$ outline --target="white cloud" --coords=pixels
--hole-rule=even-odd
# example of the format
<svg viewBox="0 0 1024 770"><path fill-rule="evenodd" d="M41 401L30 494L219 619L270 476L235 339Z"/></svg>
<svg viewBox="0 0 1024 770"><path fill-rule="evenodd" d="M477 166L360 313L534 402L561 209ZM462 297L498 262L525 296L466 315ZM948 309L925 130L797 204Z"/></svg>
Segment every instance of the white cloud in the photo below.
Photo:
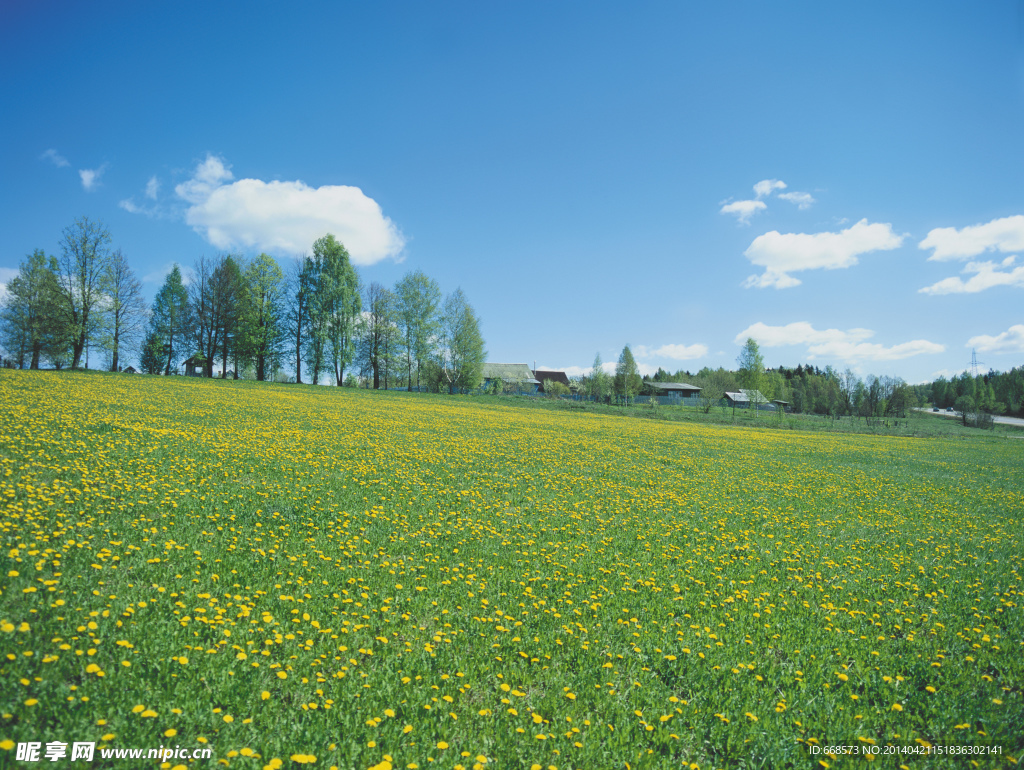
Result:
<svg viewBox="0 0 1024 770"><path fill-rule="evenodd" d="M941 377L948 379L952 377L960 374L960 372L944 368L933 372L928 379L924 381L929 383L934 381Z"/></svg>
<svg viewBox="0 0 1024 770"><path fill-rule="evenodd" d="M969 259L990 250L1005 252L1024 250L1024 215L1015 215L972 226L965 227L959 230L952 227L932 229L926 238L919 243L919 248L934 250L928 261L943 261Z"/></svg>
<svg viewBox="0 0 1024 770"><path fill-rule="evenodd" d="M998 264L992 261L980 262L969 262L961 272L965 274L974 274L966 281L956 276L944 279L930 286L919 289L919 293L938 295L961 293L976 293L997 286L1010 286L1024 288L1024 265L1004 271L998 268L1011 268L1016 258L1011 255Z"/></svg>
<svg viewBox="0 0 1024 770"><path fill-rule="evenodd" d="M744 253L752 263L765 268L765 273L748 277L743 286L762 288L770 286L785 288L797 285L801 282L788 273L812 269L841 269L857 264L857 256L875 251L896 249L901 245L904 237L894 233L890 224L869 224L865 218L850 227L837 233L827 232L813 234L769 232L757 237Z"/></svg>
<svg viewBox="0 0 1024 770"><path fill-rule="evenodd" d="M54 149L50 148L43 153L40 157L42 159L48 160L56 166L60 168L69 166L70 164L68 160L62 156Z"/></svg>
<svg viewBox="0 0 1024 770"><path fill-rule="evenodd" d="M100 180L108 164L104 164L96 169L79 169L79 173L83 187L88 192L92 191L100 185Z"/></svg>
<svg viewBox="0 0 1024 770"><path fill-rule="evenodd" d="M806 346L806 353L809 358L825 357L850 362L865 360L888 361L903 359L917 355L944 352L945 346L925 340L915 340L887 347L877 343L865 342L875 334L871 329L857 328L844 331L836 329L817 330L808 322L797 322L782 326L771 326L758 322L739 333L733 341L741 345L749 336L765 347L775 347L797 345Z"/></svg>
<svg viewBox="0 0 1024 770"><path fill-rule="evenodd" d="M758 200L739 200L721 206L720 213L725 214L733 214L737 215L738 222L742 224L748 224L752 215L757 212L766 208L766 204Z"/></svg>
<svg viewBox="0 0 1024 770"><path fill-rule="evenodd" d="M805 210L816 202L814 198L809 193L793 191L793 192L780 194L778 197L781 199L786 200L796 205L801 210Z"/></svg>
<svg viewBox="0 0 1024 770"><path fill-rule="evenodd" d="M634 351L636 358L667 358L680 361L696 359L706 356L709 348L702 344L685 345L681 344L666 344L654 349L641 345L637 346Z"/></svg>
<svg viewBox="0 0 1024 770"><path fill-rule="evenodd" d="M307 251L317 239L330 232L346 246L355 265L368 265L389 257L398 257L405 244L404 238L394 223L382 213L380 206L355 186L329 185L313 188L300 181L264 181L256 179L235 180L227 164L219 157L208 155L189 180L176 186L175 193L190 205L185 214L185 221L217 248L244 247L295 254Z"/></svg>
<svg viewBox="0 0 1024 770"><path fill-rule="evenodd" d="M1018 324L1010 327L1007 331L995 336L981 335L973 337L969 340L966 346L975 348L980 351L999 353L1024 353L1024 325Z"/></svg>
<svg viewBox="0 0 1024 770"><path fill-rule="evenodd" d="M768 196L776 190L786 189L787 185L780 180L771 179L760 181L753 186L757 198L762 198Z"/></svg>
<svg viewBox="0 0 1024 770"><path fill-rule="evenodd" d="M160 180L154 175L149 180L146 185L145 192L146 197L156 201L160 186Z"/></svg>

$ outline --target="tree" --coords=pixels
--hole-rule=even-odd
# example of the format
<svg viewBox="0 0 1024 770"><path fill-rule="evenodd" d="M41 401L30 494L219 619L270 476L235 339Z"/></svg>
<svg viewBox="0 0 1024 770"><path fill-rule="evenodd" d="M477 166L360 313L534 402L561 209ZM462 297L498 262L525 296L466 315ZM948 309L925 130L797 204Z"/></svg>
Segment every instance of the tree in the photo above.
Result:
<svg viewBox="0 0 1024 770"><path fill-rule="evenodd" d="M460 388L470 390L477 387L482 379L482 370L486 354L477 316L462 290L458 288L446 298L441 316L439 331L438 362L442 381L451 393Z"/></svg>
<svg viewBox="0 0 1024 770"><path fill-rule="evenodd" d="M108 245L111 240L110 234L102 224L83 217L64 230L61 242L62 254L58 259L56 272L60 298L59 307L65 323L70 329L72 353L71 367L77 369L87 343L99 327L99 310L104 299L110 256Z"/></svg>
<svg viewBox="0 0 1024 770"><path fill-rule="evenodd" d="M147 374L159 374L163 365L163 354L161 342L154 329L150 328L144 340L140 357L140 367L142 371Z"/></svg>
<svg viewBox="0 0 1024 770"><path fill-rule="evenodd" d="M367 311L365 316L364 333L361 342L361 358L372 373L373 389L380 389L381 375L388 369L389 350L396 335L396 329L393 319L394 297L387 288L377 282L373 282L365 289L365 304Z"/></svg>
<svg viewBox="0 0 1024 770"><path fill-rule="evenodd" d="M238 377L238 351L241 325L242 301L244 294L244 280L242 262L229 254L222 258L215 268L212 278L216 298L221 307L219 312L222 368L221 377L226 379L229 356L234 356L234 378ZM212 368L213 353L211 351L210 362Z"/></svg>
<svg viewBox="0 0 1024 770"><path fill-rule="evenodd" d="M110 371L114 372L119 371L122 351L134 349L143 333L145 321L145 305L140 281L136 277L120 249L112 253L107 269L106 283L106 315L101 343L110 355L111 362Z"/></svg>
<svg viewBox="0 0 1024 770"><path fill-rule="evenodd" d="M29 369L38 369L41 357L46 356L55 348L68 345L67 329L58 311L59 293L55 272L57 262L38 249L22 261L18 275L7 284L6 293L0 306L0 341L17 363L18 368L25 368L27 357Z"/></svg>
<svg viewBox="0 0 1024 770"><path fill-rule="evenodd" d="M289 271L288 277L287 302L285 316L285 333L287 334L289 347L294 353L295 382L302 385L302 365L304 344L309 320L309 301L312 289L311 261L308 256L304 256L293 264Z"/></svg>
<svg viewBox="0 0 1024 770"><path fill-rule="evenodd" d="M279 364L280 342L282 338L282 311L284 296L284 274L272 256L262 253L246 267L243 277L243 299L240 320L240 351L246 362L253 364L257 381L266 381Z"/></svg>
<svg viewBox="0 0 1024 770"><path fill-rule="evenodd" d="M974 397L969 395L961 395L956 400L954 406L954 410L961 418L964 426L967 426L969 420L976 420L977 406Z"/></svg>
<svg viewBox="0 0 1024 770"><path fill-rule="evenodd" d="M412 389L412 378L414 366L416 370L416 387L420 386L420 370L424 362L431 357L433 344L438 330L438 313L441 300L441 291L436 283L420 271L415 271L404 276L395 286L396 308L396 319L400 330L405 357L409 388Z"/></svg>
<svg viewBox="0 0 1024 770"><path fill-rule="evenodd" d="M761 400L760 391L765 387L764 382L765 371L764 362L757 343L753 338L748 338L743 346L737 360L741 381L748 394L756 418L758 405Z"/></svg>
<svg viewBox="0 0 1024 770"><path fill-rule="evenodd" d="M313 254L303 271L307 282L308 320L306 337L307 355L314 384L318 383L319 373L328 368L333 369L337 386L343 385L345 368L353 359L355 352L355 342L359 332L361 307L358 276L351 264L347 250L330 233L313 243Z"/></svg>
<svg viewBox="0 0 1024 770"><path fill-rule="evenodd" d="M617 363L614 381L615 392L625 399L628 404L637 394L642 386L642 381L634 357L628 344L623 348Z"/></svg>
<svg viewBox="0 0 1024 770"><path fill-rule="evenodd" d="M589 380L589 392L593 399L598 402L603 401L604 397L608 390L608 376L603 368L603 364L599 351L595 356Z"/></svg>
<svg viewBox="0 0 1024 770"><path fill-rule="evenodd" d="M185 343L190 326L188 293L185 287L179 266L175 263L156 296L152 309L150 324L153 338L159 346L164 362L164 374L169 375L178 358Z"/></svg>
<svg viewBox="0 0 1024 770"><path fill-rule="evenodd" d="M705 414L709 413L713 407L720 403L731 384L729 375L721 369L715 370L706 369L697 375L694 384L700 387L701 391L697 397L698 405Z"/></svg>

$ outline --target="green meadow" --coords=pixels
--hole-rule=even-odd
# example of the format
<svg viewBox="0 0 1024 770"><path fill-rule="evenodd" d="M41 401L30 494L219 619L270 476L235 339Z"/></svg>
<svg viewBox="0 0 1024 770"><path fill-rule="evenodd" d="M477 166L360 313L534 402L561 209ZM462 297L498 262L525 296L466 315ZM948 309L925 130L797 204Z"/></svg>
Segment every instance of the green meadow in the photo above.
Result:
<svg viewBox="0 0 1024 770"><path fill-rule="evenodd" d="M983 432L922 438L666 420L635 420L565 409L524 409L487 397L457 397L112 374L0 371L0 767L16 767L19 742L96 742L96 766L132 766L128 760L99 759L101 749L210 748L213 759L169 759L162 767L471 768L596 768L1013 767L1024 757L1024 622L1020 607L1024 561L1024 441Z"/></svg>

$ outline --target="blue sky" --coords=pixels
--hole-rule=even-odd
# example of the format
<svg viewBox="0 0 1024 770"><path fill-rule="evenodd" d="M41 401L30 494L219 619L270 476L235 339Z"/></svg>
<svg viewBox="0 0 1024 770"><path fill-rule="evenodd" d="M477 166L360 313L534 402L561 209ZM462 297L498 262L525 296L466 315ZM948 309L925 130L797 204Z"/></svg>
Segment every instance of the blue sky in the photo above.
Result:
<svg viewBox="0 0 1024 770"><path fill-rule="evenodd" d="M1024 363L1024 11L1019 3L378 3L42 2L4 3L0 19L0 284L35 247L56 253L61 230L82 214L103 221L153 296L167 267L227 250L272 254L284 263L329 229L348 245L364 280L391 284L409 270L422 269L447 292L461 286L479 312L490 360L587 369L597 353L612 362L629 342L643 370L734 366L744 337L758 338L768 366L811 362L919 381L965 369L974 347L987 366L1003 370Z"/></svg>

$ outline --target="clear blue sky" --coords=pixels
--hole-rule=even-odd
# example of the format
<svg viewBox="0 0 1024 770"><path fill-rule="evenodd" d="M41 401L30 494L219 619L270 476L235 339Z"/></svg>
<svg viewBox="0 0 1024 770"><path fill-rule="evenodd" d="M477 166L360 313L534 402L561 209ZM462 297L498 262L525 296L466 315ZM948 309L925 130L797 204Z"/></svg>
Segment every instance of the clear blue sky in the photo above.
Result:
<svg viewBox="0 0 1024 770"><path fill-rule="evenodd" d="M103 221L153 295L167 266L228 250L287 258L310 246L317 229L331 229L350 247L365 282L392 283L408 270L422 269L448 291L462 286L482 319L489 360L588 369L597 351L610 362L629 342L644 370L733 366L745 335L759 338L768 366L811 362L919 381L964 369L974 346L985 365L1004 370L1024 362L1024 14L1020 3L468 3L48 2L3 3L0 23L0 283L34 247L56 253L61 230L82 214Z"/></svg>

